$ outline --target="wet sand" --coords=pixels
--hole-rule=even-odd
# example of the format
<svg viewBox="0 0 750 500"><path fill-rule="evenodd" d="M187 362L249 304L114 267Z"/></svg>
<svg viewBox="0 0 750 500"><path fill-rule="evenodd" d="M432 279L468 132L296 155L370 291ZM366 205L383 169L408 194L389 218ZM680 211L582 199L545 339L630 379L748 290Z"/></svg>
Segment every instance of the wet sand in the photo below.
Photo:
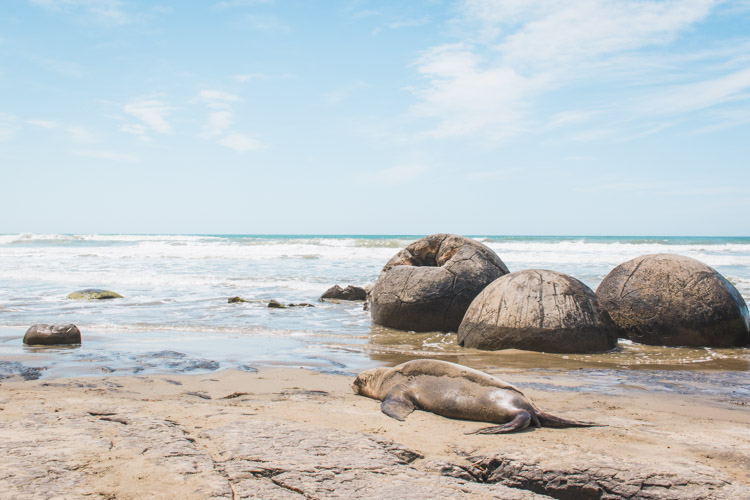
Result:
<svg viewBox="0 0 750 500"><path fill-rule="evenodd" d="M229 370L193 375L166 375L23 379L17 374L0 382L0 489L4 498L334 498L414 498L459 496L482 498L599 498L743 498L750 486L750 401L745 392L720 391L722 372L697 372L641 371L642 379L618 379L618 370L548 370L510 368L488 370L519 387L543 409L559 416L602 423L605 427L565 429L535 429L515 434L493 436L464 434L485 426L481 423L451 420L418 410L401 423L382 414L377 401L354 395L349 387L352 377L291 368L263 368L257 373ZM693 390L679 390L681 384Z"/></svg>

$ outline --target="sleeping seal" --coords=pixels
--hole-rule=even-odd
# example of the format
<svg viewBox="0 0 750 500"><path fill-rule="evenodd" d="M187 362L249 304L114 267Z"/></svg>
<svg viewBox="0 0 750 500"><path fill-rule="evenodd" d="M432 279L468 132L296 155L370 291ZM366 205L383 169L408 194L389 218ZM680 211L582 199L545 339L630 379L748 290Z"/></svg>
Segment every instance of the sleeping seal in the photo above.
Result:
<svg viewBox="0 0 750 500"><path fill-rule="evenodd" d="M351 385L355 393L382 401L381 410L387 415L402 422L415 408L450 418L494 423L499 425L480 429L472 433L481 434L499 434L523 430L533 423L535 427L590 427L598 424L563 419L541 411L517 388L499 379L474 369L439 360L418 359L406 362L392 368L377 368L361 372Z"/></svg>

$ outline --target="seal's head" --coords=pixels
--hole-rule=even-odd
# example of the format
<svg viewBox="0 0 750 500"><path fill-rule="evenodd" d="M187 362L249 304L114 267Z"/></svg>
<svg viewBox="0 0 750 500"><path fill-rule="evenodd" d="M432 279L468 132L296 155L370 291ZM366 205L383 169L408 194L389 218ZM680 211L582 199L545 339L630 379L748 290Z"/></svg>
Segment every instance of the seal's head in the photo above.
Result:
<svg viewBox="0 0 750 500"><path fill-rule="evenodd" d="M388 372L389 368L376 368L364 371L358 375L351 385L354 393L368 397L374 398L378 398L378 392L384 375Z"/></svg>

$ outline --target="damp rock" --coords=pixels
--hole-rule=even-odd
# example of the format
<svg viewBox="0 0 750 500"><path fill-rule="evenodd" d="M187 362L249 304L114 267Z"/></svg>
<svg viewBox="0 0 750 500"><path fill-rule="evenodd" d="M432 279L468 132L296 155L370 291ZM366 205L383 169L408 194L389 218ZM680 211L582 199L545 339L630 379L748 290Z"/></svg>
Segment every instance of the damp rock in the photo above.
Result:
<svg viewBox="0 0 750 500"><path fill-rule="evenodd" d="M29 327L24 336L23 341L24 345L62 345L81 344L81 333L78 327L73 324L56 324L52 325L44 324L36 324Z"/></svg>
<svg viewBox="0 0 750 500"><path fill-rule="evenodd" d="M460 346L489 350L514 349L561 353L586 353L606 351L615 347L617 338L613 324L606 311L600 306L595 293L579 280L559 272L547 270L526 270L502 276L482 291L471 304L458 331L458 342Z"/></svg>
<svg viewBox="0 0 750 500"><path fill-rule="evenodd" d="M321 295L321 300L328 299L332 299L348 301L364 301L367 297L367 292L364 288L350 285L343 288L339 285L335 285L330 288Z"/></svg>
<svg viewBox="0 0 750 500"><path fill-rule="evenodd" d="M70 293L66 298L73 300L102 300L119 298L123 298L123 296L115 292L107 290L99 289L87 289Z"/></svg>
<svg viewBox="0 0 750 500"><path fill-rule="evenodd" d="M509 272L502 260L490 249L475 240L451 234L436 234L421 239L411 244L394 256L384 267L369 297L371 315L374 323L384 326L402 330L423 331L456 331L473 299L491 282Z"/></svg>
<svg viewBox="0 0 750 500"><path fill-rule="evenodd" d="M18 375L24 380L38 380L41 376L41 372L45 370L45 367L30 367L15 361L4 361L0 360L0 379L5 379Z"/></svg>
<svg viewBox="0 0 750 500"><path fill-rule="evenodd" d="M287 306L275 300L270 300L268 304L268 308L272 308L283 309L287 308Z"/></svg>
<svg viewBox="0 0 750 500"><path fill-rule="evenodd" d="M238 296L236 296L228 299L228 303L245 303L249 302L249 301L245 299Z"/></svg>
<svg viewBox="0 0 750 500"><path fill-rule="evenodd" d="M638 257L619 265L608 274L597 289L599 299L614 321L619 336L641 343L651 345L706 347L727 347L747 345L750 341L748 307L741 295L729 281L711 267L697 260L684 256L665 254L654 254Z"/></svg>

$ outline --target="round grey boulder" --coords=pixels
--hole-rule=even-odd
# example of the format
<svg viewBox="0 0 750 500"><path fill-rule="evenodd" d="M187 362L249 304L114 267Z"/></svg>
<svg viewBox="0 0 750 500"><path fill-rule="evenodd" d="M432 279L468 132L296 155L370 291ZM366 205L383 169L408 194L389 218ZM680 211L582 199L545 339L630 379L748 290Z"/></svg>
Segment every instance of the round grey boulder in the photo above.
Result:
<svg viewBox="0 0 750 500"><path fill-rule="evenodd" d="M81 333L77 326L73 324L58 325L36 324L30 327L26 332L23 339L24 345L58 345L81 344Z"/></svg>
<svg viewBox="0 0 750 500"><path fill-rule="evenodd" d="M619 265L608 274L596 290L599 300L609 313L616 325L619 336L648 345L722 347L743 346L750 343L748 307L735 287L718 272L700 261L684 256L665 254L653 254L638 257Z"/></svg>
<svg viewBox="0 0 750 500"><path fill-rule="evenodd" d="M447 234L436 234L421 239L411 244L397 254L386 264L370 294L370 310L374 324L402 330L421 331L456 331L471 301L490 283L509 271L500 258L490 249L474 240L460 236Z"/></svg>
<svg viewBox="0 0 750 500"><path fill-rule="evenodd" d="M99 289L87 289L70 293L66 298L73 300L102 300L118 298L123 298L122 295L112 291Z"/></svg>
<svg viewBox="0 0 750 500"><path fill-rule="evenodd" d="M614 326L606 311L600 306L595 293L579 280L558 272L547 270L526 270L506 275L496 280L482 291L471 304L458 330L458 342L461 346L486 350L517 349L558 353L586 353L607 351L615 348L617 340Z"/></svg>

